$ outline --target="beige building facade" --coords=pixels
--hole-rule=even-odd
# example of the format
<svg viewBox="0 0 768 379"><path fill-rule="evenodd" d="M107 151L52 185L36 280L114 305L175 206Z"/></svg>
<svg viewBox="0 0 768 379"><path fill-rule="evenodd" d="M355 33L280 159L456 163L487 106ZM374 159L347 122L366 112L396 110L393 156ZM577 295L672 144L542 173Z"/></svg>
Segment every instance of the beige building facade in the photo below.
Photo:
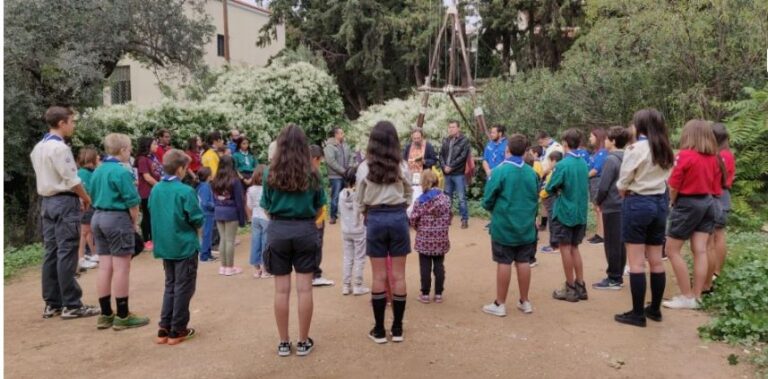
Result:
<svg viewBox="0 0 768 379"><path fill-rule="evenodd" d="M229 39L230 65L261 67L265 66L269 59L285 47L285 29L281 24L277 29L277 37L268 46L260 47L256 45L260 29L269 21L270 11L250 1L244 0L227 0ZM109 80L109 85L104 90L104 105L129 103L142 107L150 106L159 102L163 96L159 84L161 75L128 56L121 60ZM212 70L227 64L224 54L224 8L222 0L208 0L205 5L205 10L211 17L216 30L210 41L205 47L204 61ZM163 84L174 89L180 83L163 79Z"/></svg>

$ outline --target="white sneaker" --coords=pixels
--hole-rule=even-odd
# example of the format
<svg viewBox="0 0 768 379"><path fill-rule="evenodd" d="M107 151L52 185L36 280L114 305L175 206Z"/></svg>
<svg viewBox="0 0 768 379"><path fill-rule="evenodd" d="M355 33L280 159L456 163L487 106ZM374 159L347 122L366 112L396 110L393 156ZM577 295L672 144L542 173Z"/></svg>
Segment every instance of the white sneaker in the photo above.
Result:
<svg viewBox="0 0 768 379"><path fill-rule="evenodd" d="M94 262L89 261L84 258L82 259L80 259L79 264L80 267L86 269L91 269L97 267L98 264Z"/></svg>
<svg viewBox="0 0 768 379"><path fill-rule="evenodd" d="M97 254L93 254L91 255L87 255L86 254L85 259L91 262L99 263L99 257Z"/></svg>
<svg viewBox="0 0 768 379"><path fill-rule="evenodd" d="M334 285L334 281L321 277L313 279L312 284L314 286L330 286Z"/></svg>
<svg viewBox="0 0 768 379"><path fill-rule="evenodd" d="M667 308L674 309L699 309L699 301L694 298L689 298L683 295L679 295L672 298L672 300L662 302L662 305Z"/></svg>
<svg viewBox="0 0 768 379"><path fill-rule="evenodd" d="M482 311L489 314L497 316L502 317L506 316L506 309L504 304L498 305L494 302L483 306Z"/></svg>
<svg viewBox="0 0 768 379"><path fill-rule="evenodd" d="M352 292L351 286L348 284L344 284L342 290L342 295L350 295Z"/></svg>
<svg viewBox="0 0 768 379"><path fill-rule="evenodd" d="M623 275L625 276L629 276L630 272L629 266L625 266Z"/></svg>
<svg viewBox="0 0 768 379"><path fill-rule="evenodd" d="M364 295L370 293L370 289L368 287L362 286L357 286L353 287L353 293L355 296L359 296Z"/></svg>
<svg viewBox="0 0 768 379"><path fill-rule="evenodd" d="M534 261L536 262L533 262L529 264L530 268L534 268L534 267L538 266L538 261Z"/></svg>
<svg viewBox="0 0 768 379"><path fill-rule="evenodd" d="M521 311L526 314L529 314L533 312L533 310L532 305L530 301L520 302L520 300L517 304L517 308Z"/></svg>

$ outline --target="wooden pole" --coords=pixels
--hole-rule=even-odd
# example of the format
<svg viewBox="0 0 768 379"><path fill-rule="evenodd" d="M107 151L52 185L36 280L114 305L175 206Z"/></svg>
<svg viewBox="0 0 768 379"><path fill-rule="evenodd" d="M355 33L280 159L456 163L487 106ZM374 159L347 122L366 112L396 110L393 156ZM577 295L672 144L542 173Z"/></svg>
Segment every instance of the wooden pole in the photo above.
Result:
<svg viewBox="0 0 768 379"><path fill-rule="evenodd" d="M430 64L424 84L425 87L431 87L431 80L439 60L438 58L441 50L441 44L439 43L444 33L448 23L449 14L446 14L436 40L437 42L431 59ZM417 127L422 128L425 121L426 110L428 106L429 94L427 90L422 96L421 108L417 120Z"/></svg>
<svg viewBox="0 0 768 379"><path fill-rule="evenodd" d="M229 33L228 22L228 0L222 0L223 6L223 17L224 39L224 54L226 62L230 63Z"/></svg>

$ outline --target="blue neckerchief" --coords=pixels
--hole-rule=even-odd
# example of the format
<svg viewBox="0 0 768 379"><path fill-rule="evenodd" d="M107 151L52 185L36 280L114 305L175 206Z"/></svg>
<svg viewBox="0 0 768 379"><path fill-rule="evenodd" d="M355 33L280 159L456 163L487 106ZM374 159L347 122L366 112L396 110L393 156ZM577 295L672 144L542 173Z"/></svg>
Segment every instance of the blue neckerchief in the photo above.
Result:
<svg viewBox="0 0 768 379"><path fill-rule="evenodd" d="M122 162L113 156L106 156L108 157L104 158L103 162L108 163L122 163Z"/></svg>
<svg viewBox="0 0 768 379"><path fill-rule="evenodd" d="M638 138L638 142L647 140L647 137L644 135L639 135Z"/></svg>
<svg viewBox="0 0 768 379"><path fill-rule="evenodd" d="M162 177L162 181L168 181L166 182L177 181L178 179L178 177L174 175L173 176L163 175Z"/></svg>
<svg viewBox="0 0 768 379"><path fill-rule="evenodd" d="M524 160L522 156L517 156L513 155L505 159L503 163L508 163L513 164L521 168L524 163Z"/></svg>
<svg viewBox="0 0 768 379"><path fill-rule="evenodd" d="M419 196L418 201L419 204L423 204L435 198L440 194L443 192L439 189L437 188L433 188Z"/></svg>
<svg viewBox="0 0 768 379"><path fill-rule="evenodd" d="M63 142L63 139L59 136L55 134L50 133L46 133L41 141L44 142L51 140Z"/></svg>

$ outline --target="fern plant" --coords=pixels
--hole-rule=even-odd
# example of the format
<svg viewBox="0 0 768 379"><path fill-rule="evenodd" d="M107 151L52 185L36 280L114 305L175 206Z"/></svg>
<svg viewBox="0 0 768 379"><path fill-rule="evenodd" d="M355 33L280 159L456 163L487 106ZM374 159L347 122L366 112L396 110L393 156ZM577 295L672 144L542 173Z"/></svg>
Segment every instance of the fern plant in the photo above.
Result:
<svg viewBox="0 0 768 379"><path fill-rule="evenodd" d="M731 218L735 226L748 229L757 229L768 219L768 155L764 144L768 139L768 82L763 89L745 88L744 92L749 96L745 99L726 103L727 109L731 112L731 116L725 120L730 136L731 147L734 152L737 166L736 177L732 191L733 197L732 213L736 216Z"/></svg>

